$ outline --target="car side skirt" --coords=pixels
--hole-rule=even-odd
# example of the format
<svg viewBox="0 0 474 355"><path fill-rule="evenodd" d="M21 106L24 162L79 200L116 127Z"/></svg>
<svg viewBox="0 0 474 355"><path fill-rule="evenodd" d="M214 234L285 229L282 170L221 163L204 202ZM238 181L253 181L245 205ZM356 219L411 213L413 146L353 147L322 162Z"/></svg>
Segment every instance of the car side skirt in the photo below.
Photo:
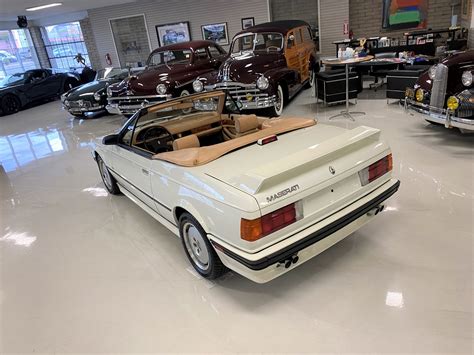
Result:
<svg viewBox="0 0 474 355"><path fill-rule="evenodd" d="M136 196L128 190L123 185L118 182L119 187L121 192L136 204L144 210L164 226L177 236L179 237L179 231L176 225L171 223L152 209L147 205L143 202Z"/></svg>

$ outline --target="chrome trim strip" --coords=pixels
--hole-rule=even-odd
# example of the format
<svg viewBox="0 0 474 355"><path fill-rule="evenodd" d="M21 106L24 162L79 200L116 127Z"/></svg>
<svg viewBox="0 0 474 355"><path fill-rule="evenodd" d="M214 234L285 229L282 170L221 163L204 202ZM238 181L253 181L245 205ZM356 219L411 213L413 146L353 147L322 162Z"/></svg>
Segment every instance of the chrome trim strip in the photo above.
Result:
<svg viewBox="0 0 474 355"><path fill-rule="evenodd" d="M139 188L134 184L129 181L131 180L129 180L115 171L109 167L107 167L109 170L117 176L125 181L132 186L137 190L152 200L157 203L161 206L166 209L170 212L173 210L161 202L157 200L153 197Z"/></svg>
<svg viewBox="0 0 474 355"><path fill-rule="evenodd" d="M113 97L115 96L110 97L110 95L107 99L108 101L123 100L135 100L153 98L157 98L164 99L171 98L171 95L169 94L165 94L167 95L157 95L137 96L121 96Z"/></svg>

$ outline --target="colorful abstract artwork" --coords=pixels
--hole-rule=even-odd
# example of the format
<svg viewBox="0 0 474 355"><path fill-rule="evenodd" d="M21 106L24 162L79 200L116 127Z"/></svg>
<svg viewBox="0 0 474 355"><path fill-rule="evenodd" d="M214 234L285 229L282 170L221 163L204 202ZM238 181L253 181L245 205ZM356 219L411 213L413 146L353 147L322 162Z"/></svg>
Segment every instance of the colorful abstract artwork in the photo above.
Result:
<svg viewBox="0 0 474 355"><path fill-rule="evenodd" d="M426 29L428 4L428 0L383 0L383 28L390 29L424 28Z"/></svg>

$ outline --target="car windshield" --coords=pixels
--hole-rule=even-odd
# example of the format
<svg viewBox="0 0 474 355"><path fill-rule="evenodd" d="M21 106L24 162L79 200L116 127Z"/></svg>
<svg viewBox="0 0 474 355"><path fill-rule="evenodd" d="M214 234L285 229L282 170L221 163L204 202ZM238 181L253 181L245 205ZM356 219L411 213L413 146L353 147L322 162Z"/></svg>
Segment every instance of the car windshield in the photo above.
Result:
<svg viewBox="0 0 474 355"><path fill-rule="evenodd" d="M127 69L117 68L106 68L98 71L96 76L96 80L115 79L125 79L128 75L128 71Z"/></svg>
<svg viewBox="0 0 474 355"><path fill-rule="evenodd" d="M246 51L278 51L282 49L283 43L283 38L282 34L278 33L250 33L238 37L234 39L230 52L234 54Z"/></svg>
<svg viewBox="0 0 474 355"><path fill-rule="evenodd" d="M148 66L156 66L166 64L189 63L191 58L191 51L186 49L184 50L172 50L164 51L153 53L148 62Z"/></svg>
<svg viewBox="0 0 474 355"><path fill-rule="evenodd" d="M201 95L192 95L185 99L175 100L169 103L156 105L148 108L147 113L141 117L137 126L150 124L159 121L170 120L175 119L180 120L185 120L192 119L205 113L217 112L219 109L219 101L222 95L199 94Z"/></svg>
<svg viewBox="0 0 474 355"><path fill-rule="evenodd" d="M15 73L17 74L10 75L5 77L4 79L0 80L0 86L2 86L2 87L11 85L20 84L24 82L25 77L25 73Z"/></svg>

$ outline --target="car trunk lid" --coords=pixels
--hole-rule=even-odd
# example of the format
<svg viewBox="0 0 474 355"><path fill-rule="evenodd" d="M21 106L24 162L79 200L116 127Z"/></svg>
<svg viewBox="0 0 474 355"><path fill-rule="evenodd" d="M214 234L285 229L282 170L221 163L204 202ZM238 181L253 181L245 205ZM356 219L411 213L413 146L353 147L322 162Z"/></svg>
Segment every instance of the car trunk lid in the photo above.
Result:
<svg viewBox="0 0 474 355"><path fill-rule="evenodd" d="M290 230L301 229L326 217L365 195L390 178L390 173L367 186L362 186L358 172L364 168L390 153L389 147L380 140L380 130L363 126L350 130L322 124L277 136L279 141L262 146L255 144L226 155L217 160L203 166L205 173L254 197L259 205L261 215L265 215L296 202L303 215ZM287 237L289 229L284 228L252 243L256 248L260 249Z"/></svg>

